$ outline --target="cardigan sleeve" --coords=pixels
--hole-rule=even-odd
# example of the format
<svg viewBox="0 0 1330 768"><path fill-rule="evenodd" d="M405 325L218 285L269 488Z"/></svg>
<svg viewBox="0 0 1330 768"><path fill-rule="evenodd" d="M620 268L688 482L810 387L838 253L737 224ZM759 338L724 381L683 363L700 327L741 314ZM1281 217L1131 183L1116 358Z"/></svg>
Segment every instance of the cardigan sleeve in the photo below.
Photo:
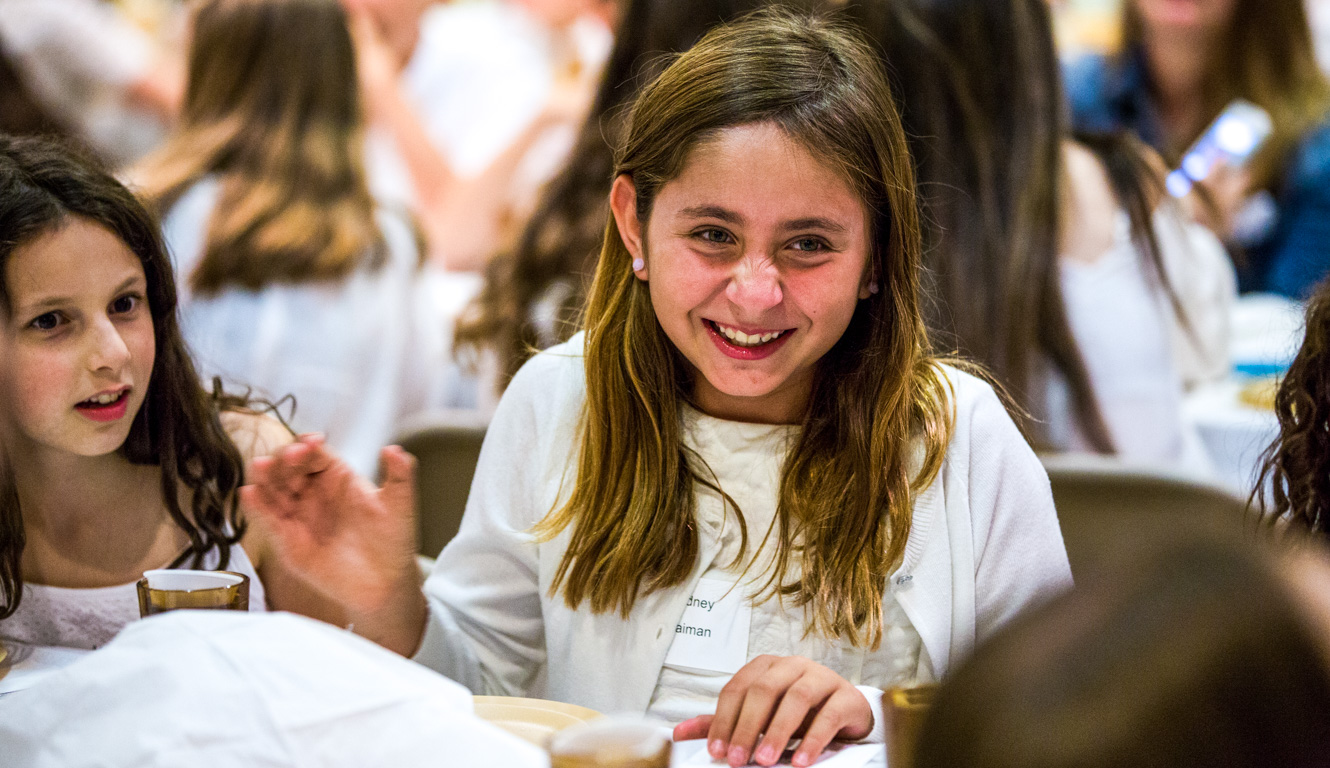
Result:
<svg viewBox="0 0 1330 768"><path fill-rule="evenodd" d="M543 469L558 456L568 457L568 446L554 445L559 419L576 418L576 406L560 395L561 367L567 368L568 356L546 353L527 363L509 386L486 433L463 519L456 537L445 547L424 587L431 613L416 660L466 685L477 694L522 695L545 660L545 630L539 582L538 543L529 529L550 510L543 507Z"/></svg>
<svg viewBox="0 0 1330 768"><path fill-rule="evenodd" d="M979 643L1025 608L1071 587L1072 577L1047 474L991 388L984 386L971 408L958 414L958 422L965 417L969 434L968 481L973 524L975 563L975 640Z"/></svg>

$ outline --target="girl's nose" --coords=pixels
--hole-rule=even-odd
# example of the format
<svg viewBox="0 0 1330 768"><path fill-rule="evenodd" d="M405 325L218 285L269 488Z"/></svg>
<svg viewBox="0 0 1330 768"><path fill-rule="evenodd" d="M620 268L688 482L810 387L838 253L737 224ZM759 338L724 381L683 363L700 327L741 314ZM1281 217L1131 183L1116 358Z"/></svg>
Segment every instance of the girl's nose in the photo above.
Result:
<svg viewBox="0 0 1330 768"><path fill-rule="evenodd" d="M727 298L740 308L756 313L767 310L780 304L783 298L780 273L770 259L764 256L751 258L746 257L739 262L726 290Z"/></svg>
<svg viewBox="0 0 1330 768"><path fill-rule="evenodd" d="M129 362L131 355L128 347L115 324L108 318L100 318L89 331L89 368L94 371L108 371L117 373Z"/></svg>

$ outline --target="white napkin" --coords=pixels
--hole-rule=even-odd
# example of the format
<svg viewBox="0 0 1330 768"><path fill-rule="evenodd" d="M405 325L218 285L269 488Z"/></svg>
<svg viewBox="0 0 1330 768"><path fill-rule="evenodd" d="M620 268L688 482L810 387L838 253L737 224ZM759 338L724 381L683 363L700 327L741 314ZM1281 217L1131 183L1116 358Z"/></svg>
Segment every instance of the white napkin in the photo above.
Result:
<svg viewBox="0 0 1330 768"><path fill-rule="evenodd" d="M821 768L862 768L866 766L886 767L885 747L883 744L853 744L833 742L812 764ZM713 760L705 749L706 739L700 739L674 743L671 764L677 768L687 768L709 766L726 766L726 762ZM787 767L793 764L789 761L793 754L787 751L777 763L777 767ZM755 762L745 768L760 768Z"/></svg>
<svg viewBox="0 0 1330 768"><path fill-rule="evenodd" d="M0 699L0 762L8 768L140 768L187 766L195 768L331 768L457 766L536 768L549 765L547 756L540 750L475 717L470 693L458 684L345 631L294 615L214 611L176 611L130 625L113 642L29 689Z"/></svg>

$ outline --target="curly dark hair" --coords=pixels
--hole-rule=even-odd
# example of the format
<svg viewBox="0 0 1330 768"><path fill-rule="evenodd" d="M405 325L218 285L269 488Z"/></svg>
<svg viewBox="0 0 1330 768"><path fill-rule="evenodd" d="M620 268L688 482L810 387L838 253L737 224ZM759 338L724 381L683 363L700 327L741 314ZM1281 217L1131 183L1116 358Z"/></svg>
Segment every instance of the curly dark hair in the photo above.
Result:
<svg viewBox="0 0 1330 768"><path fill-rule="evenodd" d="M1306 309L1305 340L1277 390L1275 408L1280 427L1280 435L1265 452L1259 481L1251 497L1262 521L1270 526L1281 520L1304 532L1325 535L1330 527L1330 279L1317 286Z"/></svg>
<svg viewBox="0 0 1330 768"><path fill-rule="evenodd" d="M157 222L136 197L91 159L48 139L0 137L0 277L15 250L63 227L73 216L101 225L121 240L141 260L147 284L147 301L154 325L156 356L145 402L134 418L129 434L119 451L133 464L161 466L162 500L176 524L188 534L191 545L171 567L191 561L195 568L212 548L220 549L220 568L226 568L230 548L242 538L246 525L239 515L237 490L243 483L243 458L222 427L218 412L248 407L245 399L225 396L216 385L211 393L203 387L179 330L175 276ZM13 480L0 474L0 620L17 610L22 594L20 562L25 543L20 505ZM182 484L191 491L192 503L189 515L181 509L179 490ZM0 278L0 312L7 316L11 308L7 288Z"/></svg>

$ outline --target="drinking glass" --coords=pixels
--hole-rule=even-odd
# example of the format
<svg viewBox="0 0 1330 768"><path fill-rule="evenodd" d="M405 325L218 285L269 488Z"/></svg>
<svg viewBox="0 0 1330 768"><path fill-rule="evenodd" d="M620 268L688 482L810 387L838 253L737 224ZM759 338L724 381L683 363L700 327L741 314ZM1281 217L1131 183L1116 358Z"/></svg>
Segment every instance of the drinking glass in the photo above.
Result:
<svg viewBox="0 0 1330 768"><path fill-rule="evenodd" d="M177 609L214 609L247 611L249 602L249 580L246 575L227 571L212 571L163 569L146 571L137 586L141 618Z"/></svg>
<svg viewBox="0 0 1330 768"><path fill-rule="evenodd" d="M548 744L551 757L551 768L669 768L672 744L667 729L657 722L642 718L617 716L597 719L591 722L568 727L552 735Z"/></svg>
<svg viewBox="0 0 1330 768"><path fill-rule="evenodd" d="M892 688L886 691L885 700L888 726L887 739L887 765L891 768L912 768L915 749L922 726L937 691L937 684L926 684L917 686Z"/></svg>

